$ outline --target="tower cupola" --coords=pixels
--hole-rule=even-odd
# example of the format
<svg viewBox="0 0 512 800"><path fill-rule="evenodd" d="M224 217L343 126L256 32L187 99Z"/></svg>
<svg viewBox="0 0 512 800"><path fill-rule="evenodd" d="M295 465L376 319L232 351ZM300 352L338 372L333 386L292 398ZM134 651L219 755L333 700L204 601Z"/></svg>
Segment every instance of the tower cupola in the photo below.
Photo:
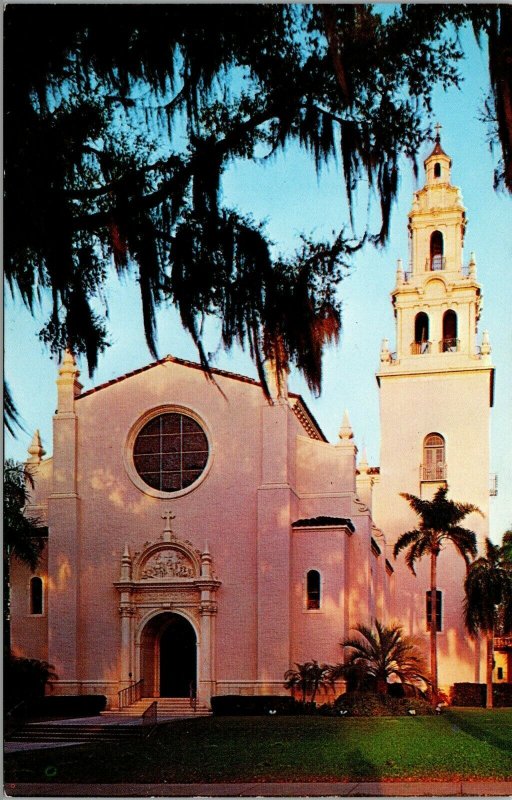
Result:
<svg viewBox="0 0 512 800"><path fill-rule="evenodd" d="M467 220L460 189L451 183L451 158L445 152L441 144L438 124L434 146L424 162L426 173L424 186L415 192L408 220L410 253L407 271L399 258L392 297L396 321L396 351L391 354L387 339L380 351L381 369L395 369L398 362L412 371L424 371L428 364L429 369L450 370L467 366L482 358L485 353L476 346L476 335L482 299L481 288L476 279L476 259L472 252L468 264L464 265L463 243Z"/></svg>
<svg viewBox="0 0 512 800"><path fill-rule="evenodd" d="M435 186L439 184L451 184L451 172L452 160L444 151L441 145L440 134L441 125L436 124L436 132L435 145L430 155L425 159L424 163L426 174L426 185Z"/></svg>
<svg viewBox="0 0 512 800"><path fill-rule="evenodd" d="M436 126L437 132L434 148L424 162L426 174L424 187L415 192L409 218L410 250L409 272L421 281L428 279L431 272L452 273L452 278L459 278L462 274L463 245L467 220L460 189L451 183L451 159L442 148L439 131L440 126Z"/></svg>

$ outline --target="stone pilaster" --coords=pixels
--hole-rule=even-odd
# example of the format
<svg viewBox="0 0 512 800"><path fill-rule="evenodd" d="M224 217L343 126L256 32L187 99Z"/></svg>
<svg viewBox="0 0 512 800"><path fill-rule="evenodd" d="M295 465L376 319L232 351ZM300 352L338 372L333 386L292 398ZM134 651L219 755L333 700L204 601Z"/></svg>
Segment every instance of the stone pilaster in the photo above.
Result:
<svg viewBox="0 0 512 800"><path fill-rule="evenodd" d="M199 703L209 705L211 697L215 692L215 620L217 612L217 604L213 598L211 589L206 588L201 590L200 615L200 647L199 680L197 690L197 699Z"/></svg>
<svg viewBox="0 0 512 800"><path fill-rule="evenodd" d="M77 491L77 456L78 418L74 402L80 393L81 385L78 380L79 372L72 354L67 350L62 363L57 381L58 405L53 421L53 485L48 504L49 533L51 545L49 549L48 580L52 589L48 594L49 662L53 664L60 680L67 681L79 680L78 632L79 628L79 583L80 563L79 540L79 499Z"/></svg>
<svg viewBox="0 0 512 800"><path fill-rule="evenodd" d="M289 417L291 412L287 401L281 396L274 399L273 405L265 404L262 408L262 481L258 490L257 589L258 648L257 653L257 677L260 684L280 682L290 662L290 594L289 586L291 563L291 513Z"/></svg>

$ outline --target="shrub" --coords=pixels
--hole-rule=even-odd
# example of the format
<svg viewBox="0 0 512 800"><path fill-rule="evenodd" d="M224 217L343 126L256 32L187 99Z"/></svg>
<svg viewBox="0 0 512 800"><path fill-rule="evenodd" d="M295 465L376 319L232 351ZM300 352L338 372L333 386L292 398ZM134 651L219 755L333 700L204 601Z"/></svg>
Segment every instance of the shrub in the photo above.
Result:
<svg viewBox="0 0 512 800"><path fill-rule="evenodd" d="M351 692L339 696L334 703L330 712L320 709L320 713L331 713L336 716L340 716L343 711L348 716L408 716L410 710L414 710L417 715L431 715L436 712L431 705L425 700L414 698L393 697L389 695L358 692Z"/></svg>
<svg viewBox="0 0 512 800"><path fill-rule="evenodd" d="M211 703L212 710L215 715L266 715L274 712L279 715L288 715L302 713L304 709L303 704L288 696L274 696L270 695L252 696L232 695L212 696Z"/></svg>
<svg viewBox="0 0 512 800"><path fill-rule="evenodd" d="M470 706L485 707L486 701L486 685L474 683L455 683L452 688L451 695L451 701L452 705L466 707ZM495 683L493 686L493 703L495 707L508 707L512 706L512 684L508 683Z"/></svg>
<svg viewBox="0 0 512 800"><path fill-rule="evenodd" d="M15 657L11 654L5 659L4 672L4 711L9 711L22 702L30 703L44 696L46 684L52 679L57 677L53 671L53 666L44 661L36 659Z"/></svg>
<svg viewBox="0 0 512 800"><path fill-rule="evenodd" d="M329 675L331 682L342 676L346 679L348 691L392 693L400 690L390 690L390 680L419 689L428 684L423 654L413 639L405 635L401 626L396 624L387 626L376 620L374 629L359 623L354 629L356 635L343 641L340 645L348 650L343 663L331 667Z"/></svg>

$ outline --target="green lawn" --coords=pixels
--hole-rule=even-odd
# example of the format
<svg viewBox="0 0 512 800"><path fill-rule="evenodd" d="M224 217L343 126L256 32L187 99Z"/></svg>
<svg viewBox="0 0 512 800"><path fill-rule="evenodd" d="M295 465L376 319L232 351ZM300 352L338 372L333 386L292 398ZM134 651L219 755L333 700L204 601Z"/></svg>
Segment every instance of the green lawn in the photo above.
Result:
<svg viewBox="0 0 512 800"><path fill-rule="evenodd" d="M5 756L5 780L23 782L169 782L310 781L448 779L495 778L510 779L512 775L512 709L498 709L491 712L480 710L451 710L438 717L380 718L274 717L215 717L176 721L161 727L145 742L118 745L101 744L10 754Z"/></svg>

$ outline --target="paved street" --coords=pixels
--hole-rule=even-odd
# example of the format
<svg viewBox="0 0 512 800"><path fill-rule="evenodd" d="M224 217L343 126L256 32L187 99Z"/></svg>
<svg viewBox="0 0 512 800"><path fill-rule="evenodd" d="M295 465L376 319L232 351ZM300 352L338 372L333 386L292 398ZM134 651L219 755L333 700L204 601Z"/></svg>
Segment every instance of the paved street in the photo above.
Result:
<svg viewBox="0 0 512 800"><path fill-rule="evenodd" d="M255 783L233 784L118 784L5 784L5 796L32 797L233 797L348 797L451 797L512 796L512 781L469 781L433 782L358 782L336 783Z"/></svg>

